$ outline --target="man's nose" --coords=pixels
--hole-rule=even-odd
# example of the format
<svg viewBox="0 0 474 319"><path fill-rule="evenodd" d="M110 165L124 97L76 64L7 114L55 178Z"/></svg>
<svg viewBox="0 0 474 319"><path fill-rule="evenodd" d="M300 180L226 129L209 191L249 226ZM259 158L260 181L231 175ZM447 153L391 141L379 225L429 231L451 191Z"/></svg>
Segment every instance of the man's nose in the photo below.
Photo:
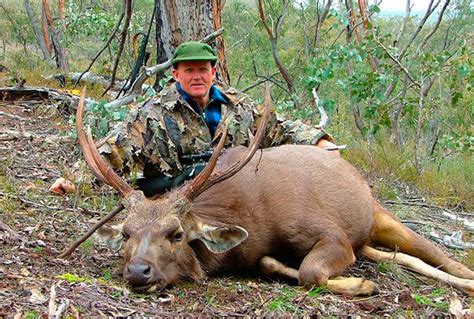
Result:
<svg viewBox="0 0 474 319"><path fill-rule="evenodd" d="M191 78L192 76L192 79L200 80L201 78L201 76L199 72L193 72Z"/></svg>

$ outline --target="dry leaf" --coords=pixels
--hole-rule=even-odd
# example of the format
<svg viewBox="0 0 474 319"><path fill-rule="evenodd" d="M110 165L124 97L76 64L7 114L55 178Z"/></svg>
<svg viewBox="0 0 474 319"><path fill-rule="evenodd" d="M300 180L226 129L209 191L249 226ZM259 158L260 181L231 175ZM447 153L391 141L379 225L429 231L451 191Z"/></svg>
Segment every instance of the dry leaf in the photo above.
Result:
<svg viewBox="0 0 474 319"><path fill-rule="evenodd" d="M27 270L29 269L23 268L20 270L21 275L22 275L26 277L30 275L30 271Z"/></svg>
<svg viewBox="0 0 474 319"><path fill-rule="evenodd" d="M469 309L463 309L463 306L456 293L453 293L451 297L450 298L450 305L449 309L450 313L454 315L456 319L461 318L470 318L471 316L471 310Z"/></svg>
<svg viewBox="0 0 474 319"><path fill-rule="evenodd" d="M50 298L48 306L48 317L51 318L54 316L57 310L56 295L56 285L54 282L51 287Z"/></svg>
<svg viewBox="0 0 474 319"><path fill-rule="evenodd" d="M32 288L31 291L31 295L29 299L29 302L35 304L41 304L47 301L47 298L41 293L39 289L35 288Z"/></svg>

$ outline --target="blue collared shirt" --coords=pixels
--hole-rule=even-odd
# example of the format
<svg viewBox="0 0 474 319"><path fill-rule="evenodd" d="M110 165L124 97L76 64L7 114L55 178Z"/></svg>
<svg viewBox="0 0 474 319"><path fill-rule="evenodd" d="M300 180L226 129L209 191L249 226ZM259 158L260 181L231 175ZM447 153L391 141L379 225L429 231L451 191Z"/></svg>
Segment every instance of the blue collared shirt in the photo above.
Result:
<svg viewBox="0 0 474 319"><path fill-rule="evenodd" d="M181 85L177 81L176 86L178 91L182 96L199 115L204 117L207 126L213 138L221 119L221 105L228 103L227 99L219 89L214 85L211 86L210 91L210 100L208 104L204 109L204 114L198 103L193 100L191 96L190 96L182 89Z"/></svg>

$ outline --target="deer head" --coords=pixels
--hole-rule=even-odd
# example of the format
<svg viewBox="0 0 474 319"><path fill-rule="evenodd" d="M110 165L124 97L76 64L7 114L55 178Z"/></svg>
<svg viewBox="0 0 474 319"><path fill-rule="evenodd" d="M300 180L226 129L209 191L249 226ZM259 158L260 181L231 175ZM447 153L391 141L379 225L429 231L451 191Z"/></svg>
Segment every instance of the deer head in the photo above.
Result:
<svg viewBox="0 0 474 319"><path fill-rule="evenodd" d="M221 128L222 135L205 169L190 182L157 198L146 198L142 192L134 189L111 169L98 152L89 129L85 134L82 125L85 89L82 93L77 112L77 129L79 142L86 162L98 179L107 183L118 191L123 198L122 203L128 214L121 227L108 228L108 238L115 238L114 245L119 249L123 238L125 263L123 277L138 291L154 291L184 279L198 280L205 275L189 242L200 240L211 252L218 253L226 251L240 244L248 235L246 230L236 225L210 224L204 222L190 211L194 199L212 186L234 175L248 163L256 151L264 134L271 112L270 90L267 84L265 91L265 113L256 134L244 157L222 172L213 172L220 154L224 146L227 133L226 127Z"/></svg>

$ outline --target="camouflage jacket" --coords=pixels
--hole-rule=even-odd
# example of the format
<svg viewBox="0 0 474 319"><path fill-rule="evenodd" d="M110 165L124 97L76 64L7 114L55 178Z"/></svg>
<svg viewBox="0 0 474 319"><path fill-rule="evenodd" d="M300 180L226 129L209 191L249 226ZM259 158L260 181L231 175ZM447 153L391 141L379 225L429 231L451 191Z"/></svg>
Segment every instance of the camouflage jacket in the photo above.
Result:
<svg viewBox="0 0 474 319"><path fill-rule="evenodd" d="M181 157L185 155L202 153L210 150L212 139L204 118L191 107L178 92L175 83L169 83L157 96L150 99L141 105L132 107L125 121L116 126L98 150L106 157L116 171L122 174L141 173L145 176L155 176L163 174L170 176L175 176L181 173L184 167ZM249 132L255 134L257 128L263 112L263 106L258 105L246 95L232 88L219 85L215 85L229 102L221 106L221 123L225 122L228 127L227 146L246 145L249 141ZM323 137L328 137L327 133L320 129L305 124L300 121L284 120L277 113L272 111L272 116L266 132L262 147L267 147L290 143L297 144L314 144Z"/></svg>

